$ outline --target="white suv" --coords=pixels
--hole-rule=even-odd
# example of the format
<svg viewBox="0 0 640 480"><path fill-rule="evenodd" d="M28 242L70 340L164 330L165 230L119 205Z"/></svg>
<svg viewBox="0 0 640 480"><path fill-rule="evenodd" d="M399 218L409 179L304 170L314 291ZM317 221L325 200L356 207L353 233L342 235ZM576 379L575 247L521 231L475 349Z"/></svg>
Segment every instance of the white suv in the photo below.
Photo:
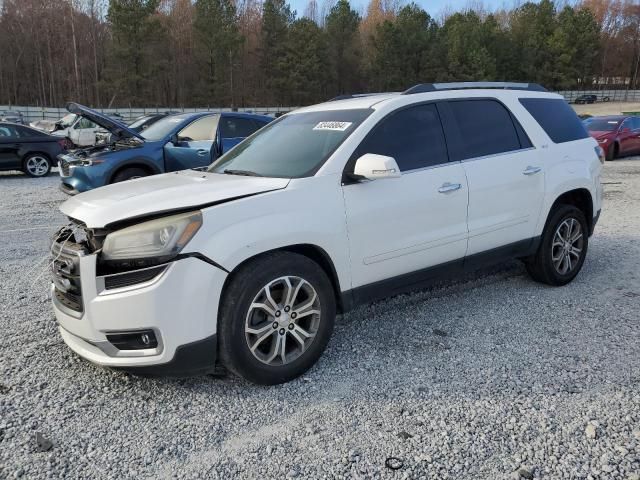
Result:
<svg viewBox="0 0 640 480"><path fill-rule="evenodd" d="M71 349L96 364L143 374L183 375L208 372L218 364L255 383L274 384L292 380L317 362L331 336L335 316L363 303L420 287L434 278L513 258L523 259L533 279L552 285L568 284L580 271L601 207L602 152L563 98L532 84L421 84L405 92L343 98L292 112L265 127L213 163L207 171L182 171L112 185L70 198L60 208L72 222L58 232L53 243L53 303L61 335Z"/></svg>

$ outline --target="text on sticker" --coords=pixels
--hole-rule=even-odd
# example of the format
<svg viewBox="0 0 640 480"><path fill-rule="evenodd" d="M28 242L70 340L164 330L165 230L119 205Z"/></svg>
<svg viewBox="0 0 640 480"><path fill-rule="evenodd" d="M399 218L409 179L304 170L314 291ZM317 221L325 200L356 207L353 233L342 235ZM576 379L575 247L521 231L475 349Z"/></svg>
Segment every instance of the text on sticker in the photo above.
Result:
<svg viewBox="0 0 640 480"><path fill-rule="evenodd" d="M325 130L340 131L344 131L349 128L352 124L352 122L328 121L320 122L312 129L314 130Z"/></svg>

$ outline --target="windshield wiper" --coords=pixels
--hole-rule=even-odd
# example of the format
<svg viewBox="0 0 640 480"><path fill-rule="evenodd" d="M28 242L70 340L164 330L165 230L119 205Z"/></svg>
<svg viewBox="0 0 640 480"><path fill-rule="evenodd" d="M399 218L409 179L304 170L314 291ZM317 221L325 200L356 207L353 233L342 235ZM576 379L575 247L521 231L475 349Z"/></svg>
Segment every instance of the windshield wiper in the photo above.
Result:
<svg viewBox="0 0 640 480"><path fill-rule="evenodd" d="M262 175L259 174L255 172L246 170L230 169L224 169L223 173L232 175L251 176L261 177Z"/></svg>

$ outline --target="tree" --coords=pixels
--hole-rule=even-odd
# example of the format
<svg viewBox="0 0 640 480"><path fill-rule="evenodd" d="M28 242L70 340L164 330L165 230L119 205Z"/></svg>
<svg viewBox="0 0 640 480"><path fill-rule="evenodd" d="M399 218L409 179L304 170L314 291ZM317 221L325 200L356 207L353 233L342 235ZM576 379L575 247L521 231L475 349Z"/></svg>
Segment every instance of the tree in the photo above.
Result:
<svg viewBox="0 0 640 480"><path fill-rule="evenodd" d="M286 90L287 95L284 99L293 105L303 105L316 102L326 97L326 84L327 80L326 67L328 62L327 53L327 40L325 34L316 23L306 17L293 22L289 31L287 51L283 68L287 73Z"/></svg>
<svg viewBox="0 0 640 480"><path fill-rule="evenodd" d="M205 93L205 98L201 99L208 105L212 104L229 104L234 107L233 61L240 44L240 38L236 21L236 13L235 6L231 0L195 0L195 12L194 29L196 44L196 55L200 62L205 68L201 70L203 74L201 78L204 84L204 88L200 90L200 94Z"/></svg>
<svg viewBox="0 0 640 480"><path fill-rule="evenodd" d="M263 86L266 98L271 102L281 103L285 94L287 73L284 69L288 38L288 30L295 17L295 12L292 12L285 0L266 0L263 5L263 9L261 33L261 53L260 64L263 77Z"/></svg>
<svg viewBox="0 0 640 480"><path fill-rule="evenodd" d="M146 89L150 87L153 82L153 72L161 67L162 57L155 57L151 55L163 33L159 19L155 14L159 4L159 0L110 0L107 18L110 24L112 33L110 68L108 72L110 86L114 97L119 97L120 102L135 103L144 99Z"/></svg>
<svg viewBox="0 0 640 480"><path fill-rule="evenodd" d="M351 8L348 0L340 0L332 7L326 19L325 26L328 37L329 65L332 81L332 94L349 93L359 90L360 52L359 40L357 34L360 18L357 12Z"/></svg>

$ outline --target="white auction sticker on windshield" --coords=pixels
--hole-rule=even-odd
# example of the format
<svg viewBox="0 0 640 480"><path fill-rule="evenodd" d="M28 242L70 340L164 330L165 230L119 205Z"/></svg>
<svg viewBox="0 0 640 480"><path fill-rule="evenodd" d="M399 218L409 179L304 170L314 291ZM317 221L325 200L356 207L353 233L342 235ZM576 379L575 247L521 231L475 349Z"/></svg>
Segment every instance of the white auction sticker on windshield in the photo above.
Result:
<svg viewBox="0 0 640 480"><path fill-rule="evenodd" d="M323 130L340 131L344 131L349 128L352 124L352 122L330 121L324 121L318 123L312 130Z"/></svg>

